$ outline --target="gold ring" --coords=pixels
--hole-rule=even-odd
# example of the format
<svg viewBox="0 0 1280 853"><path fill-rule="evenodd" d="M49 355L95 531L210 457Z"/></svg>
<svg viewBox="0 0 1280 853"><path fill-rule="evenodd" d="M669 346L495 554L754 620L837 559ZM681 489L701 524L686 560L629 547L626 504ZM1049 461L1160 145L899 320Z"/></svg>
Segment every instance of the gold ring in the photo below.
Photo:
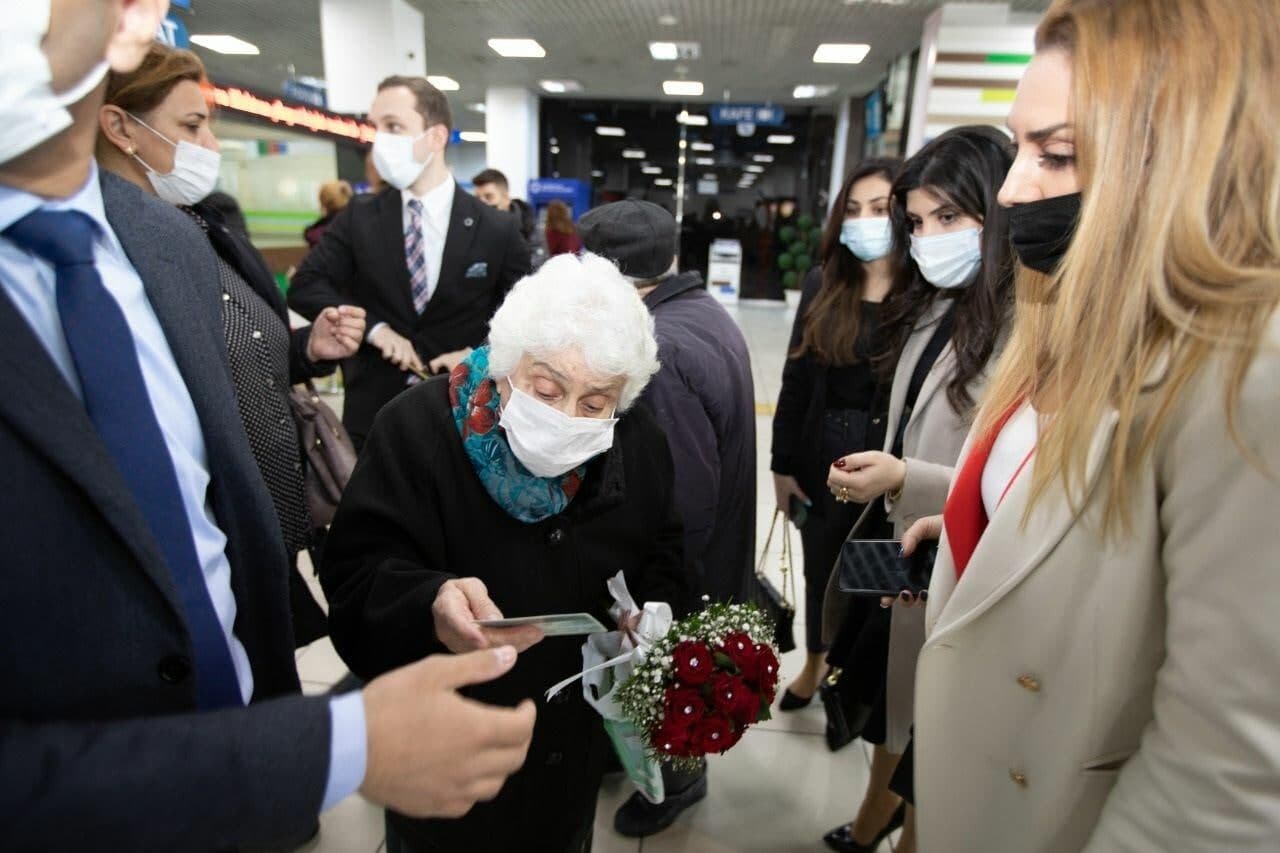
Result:
<svg viewBox="0 0 1280 853"><path fill-rule="evenodd" d="M850 503L850 494L847 487L840 487L836 494L836 500L841 503Z"/></svg>

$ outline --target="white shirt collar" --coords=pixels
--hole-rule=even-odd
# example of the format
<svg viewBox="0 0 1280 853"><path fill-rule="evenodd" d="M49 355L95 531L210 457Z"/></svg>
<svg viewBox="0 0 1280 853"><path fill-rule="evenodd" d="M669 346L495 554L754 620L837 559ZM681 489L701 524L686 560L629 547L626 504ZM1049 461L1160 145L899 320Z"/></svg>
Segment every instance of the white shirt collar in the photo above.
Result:
<svg viewBox="0 0 1280 853"><path fill-rule="evenodd" d="M439 229L445 229L450 216L457 183L450 173L443 182L420 197L416 196L408 189L402 190L402 207L406 212L410 200L417 198L422 204L425 218L432 227Z"/></svg>

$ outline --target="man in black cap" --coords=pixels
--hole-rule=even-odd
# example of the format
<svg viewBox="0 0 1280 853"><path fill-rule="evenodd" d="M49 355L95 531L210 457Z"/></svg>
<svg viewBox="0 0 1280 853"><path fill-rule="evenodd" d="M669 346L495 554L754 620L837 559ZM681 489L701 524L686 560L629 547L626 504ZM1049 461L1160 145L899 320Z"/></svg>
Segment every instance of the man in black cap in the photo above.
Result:
<svg viewBox="0 0 1280 853"><path fill-rule="evenodd" d="M685 528L685 561L689 572L692 610L701 609L703 594L713 601L739 602L750 600L755 538L756 493L755 404L749 350L741 331L726 310L708 293L699 272L676 272L676 221L666 210L650 202L627 200L594 208L577 222L584 249L613 260L637 288L654 317L661 367L642 397L666 432L675 465L677 508ZM644 837L669 827L681 812L706 796L705 764L701 772L680 774L663 768L667 796L663 804L652 805L637 792L615 814L615 830L628 837Z"/></svg>

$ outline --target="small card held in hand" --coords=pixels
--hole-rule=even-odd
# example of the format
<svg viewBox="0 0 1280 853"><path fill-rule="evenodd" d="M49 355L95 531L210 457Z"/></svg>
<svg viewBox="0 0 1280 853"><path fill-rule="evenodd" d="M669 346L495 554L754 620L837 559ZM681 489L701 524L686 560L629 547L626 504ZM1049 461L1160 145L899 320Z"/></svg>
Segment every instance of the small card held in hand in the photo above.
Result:
<svg viewBox="0 0 1280 853"><path fill-rule="evenodd" d="M540 628L546 637L584 635L604 632L609 630L590 614L580 613L557 614L486 620L478 620L476 624L485 628L501 628L532 625Z"/></svg>

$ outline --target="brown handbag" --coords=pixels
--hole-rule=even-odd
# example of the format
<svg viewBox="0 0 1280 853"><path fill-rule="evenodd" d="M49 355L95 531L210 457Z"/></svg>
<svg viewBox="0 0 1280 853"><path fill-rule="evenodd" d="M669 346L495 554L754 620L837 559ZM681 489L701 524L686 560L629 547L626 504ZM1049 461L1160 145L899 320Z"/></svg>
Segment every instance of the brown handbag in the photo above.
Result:
<svg viewBox="0 0 1280 853"><path fill-rule="evenodd" d="M353 444L337 415L321 398L309 380L305 385L296 386L290 391L289 399L306 465L304 492L313 527L326 527L331 523L343 491L355 466L356 454Z"/></svg>

